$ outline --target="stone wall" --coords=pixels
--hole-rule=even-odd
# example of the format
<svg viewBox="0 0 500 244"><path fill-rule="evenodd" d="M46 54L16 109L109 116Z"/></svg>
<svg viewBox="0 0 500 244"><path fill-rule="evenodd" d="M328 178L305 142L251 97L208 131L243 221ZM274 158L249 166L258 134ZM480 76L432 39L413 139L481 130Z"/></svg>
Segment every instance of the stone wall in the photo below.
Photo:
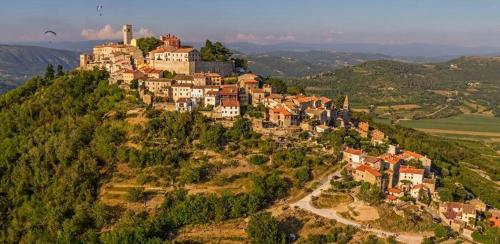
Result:
<svg viewBox="0 0 500 244"><path fill-rule="evenodd" d="M174 72L178 74L193 74L195 71L195 62L172 61L156 60L149 60L148 62L151 67L155 69L162 70L167 70L171 72Z"/></svg>
<svg viewBox="0 0 500 244"><path fill-rule="evenodd" d="M210 72L217 73L223 76L227 76L233 74L234 70L234 62L230 61L226 62L218 62L196 61L191 62L177 61L151 60L148 60L149 66L155 69L162 70L167 70L171 72L175 71L178 74L187 74L191 75L194 73L206 73Z"/></svg>
<svg viewBox="0 0 500 244"><path fill-rule="evenodd" d="M215 73L219 73L220 75L225 76L231 75L234 71L235 67L233 61L223 62L213 62L201 61L197 61L195 65L195 72L198 73L204 72L205 73L211 72Z"/></svg>

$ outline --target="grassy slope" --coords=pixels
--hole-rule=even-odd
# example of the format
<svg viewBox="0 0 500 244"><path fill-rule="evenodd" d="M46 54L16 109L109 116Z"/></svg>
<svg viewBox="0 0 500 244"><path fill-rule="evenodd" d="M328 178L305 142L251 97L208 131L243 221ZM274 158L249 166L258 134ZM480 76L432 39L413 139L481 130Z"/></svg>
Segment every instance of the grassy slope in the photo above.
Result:
<svg viewBox="0 0 500 244"><path fill-rule="evenodd" d="M434 119L415 120L407 121L400 121L399 125L412 128L437 129L447 130L470 131L487 132L491 132L500 133L500 118L496 117L491 117L476 115L459 115L453 117Z"/></svg>

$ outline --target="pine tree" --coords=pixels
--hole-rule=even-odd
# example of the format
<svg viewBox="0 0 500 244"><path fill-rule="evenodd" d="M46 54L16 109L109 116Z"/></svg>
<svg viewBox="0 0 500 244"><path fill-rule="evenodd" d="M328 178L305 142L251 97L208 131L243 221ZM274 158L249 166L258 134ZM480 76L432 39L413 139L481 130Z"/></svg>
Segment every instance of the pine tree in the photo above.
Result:
<svg viewBox="0 0 500 244"><path fill-rule="evenodd" d="M57 65L57 68L56 77L59 77L64 76L63 67L62 65Z"/></svg>
<svg viewBox="0 0 500 244"><path fill-rule="evenodd" d="M54 77L55 73L54 68L52 64L48 64L46 68L45 75L45 79L48 80L54 79Z"/></svg>

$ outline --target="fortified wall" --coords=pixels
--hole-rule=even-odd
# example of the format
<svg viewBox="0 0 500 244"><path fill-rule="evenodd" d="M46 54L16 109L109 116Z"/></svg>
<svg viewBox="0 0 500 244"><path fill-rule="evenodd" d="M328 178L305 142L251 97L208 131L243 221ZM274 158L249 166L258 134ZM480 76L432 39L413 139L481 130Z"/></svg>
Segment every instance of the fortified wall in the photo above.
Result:
<svg viewBox="0 0 500 244"><path fill-rule="evenodd" d="M217 73L223 76L229 75L233 73L235 68L233 61L221 62L194 61L189 62L181 61L176 61L154 60L148 60L149 66L155 69L160 70L166 70L180 74L187 74L191 75L195 73Z"/></svg>

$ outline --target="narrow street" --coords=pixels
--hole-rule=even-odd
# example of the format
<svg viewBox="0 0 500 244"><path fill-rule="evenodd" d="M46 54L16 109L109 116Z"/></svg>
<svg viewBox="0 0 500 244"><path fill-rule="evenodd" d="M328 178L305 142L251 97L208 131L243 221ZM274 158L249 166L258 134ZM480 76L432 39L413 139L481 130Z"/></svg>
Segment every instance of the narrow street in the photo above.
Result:
<svg viewBox="0 0 500 244"><path fill-rule="evenodd" d="M354 226L363 230L371 232L382 238L386 238L390 236L395 236L397 240L401 242L414 244L422 242L424 236L417 234L397 233L385 231L377 229L369 228L364 228L362 224L358 222L345 218L341 216L335 211L331 209L321 209L314 207L311 203L312 197L320 195L322 191L327 190L330 186L330 179L335 176L340 176L341 169L323 178L320 182L320 186L312 192L300 200L294 203L290 204L290 207L295 208L299 208L317 215L330 219L334 219L339 222L343 224L350 225Z"/></svg>

